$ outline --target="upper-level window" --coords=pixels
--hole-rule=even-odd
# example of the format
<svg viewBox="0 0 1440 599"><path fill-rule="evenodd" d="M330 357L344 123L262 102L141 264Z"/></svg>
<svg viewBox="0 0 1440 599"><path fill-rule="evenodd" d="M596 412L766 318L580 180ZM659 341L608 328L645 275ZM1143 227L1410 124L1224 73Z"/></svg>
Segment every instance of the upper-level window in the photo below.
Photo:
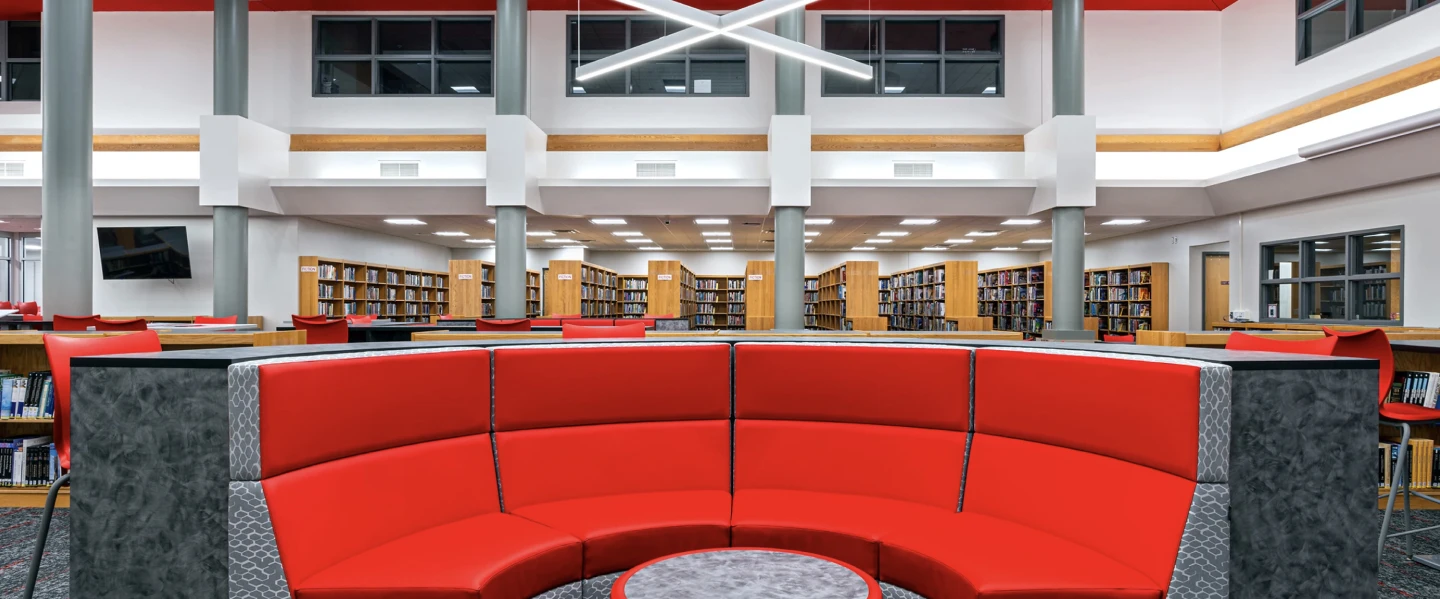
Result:
<svg viewBox="0 0 1440 599"><path fill-rule="evenodd" d="M876 95L899 96L967 96L998 97L1003 95L1003 17L894 17L826 16L822 22L822 44L824 49L875 67L876 77L867 81L846 74L825 70L822 79L822 94L828 96L859 96Z"/></svg>
<svg viewBox="0 0 1440 599"><path fill-rule="evenodd" d="M313 94L319 96L423 95L492 95L493 23L492 17L317 17L314 21L313 48Z"/></svg>
<svg viewBox="0 0 1440 599"><path fill-rule="evenodd" d="M568 21L567 75L568 83L567 96L609 96L632 95L676 96L748 96L748 50L744 43L721 36L584 81L575 81L575 68L689 27L656 17L572 17Z"/></svg>
<svg viewBox="0 0 1440 599"><path fill-rule="evenodd" d="M1435 4L1440 4L1440 0L1297 0L1297 60L1303 61L1414 12Z"/></svg>
<svg viewBox="0 0 1440 599"><path fill-rule="evenodd" d="M1355 232L1267 243L1261 245L1261 320L1300 321L1356 321L1396 323L1402 320L1403 246L1403 229L1396 228Z"/></svg>
<svg viewBox="0 0 1440 599"><path fill-rule="evenodd" d="M3 73L3 85L0 85L0 99L15 101L39 101L41 93L41 30L39 21L0 21L0 73Z"/></svg>

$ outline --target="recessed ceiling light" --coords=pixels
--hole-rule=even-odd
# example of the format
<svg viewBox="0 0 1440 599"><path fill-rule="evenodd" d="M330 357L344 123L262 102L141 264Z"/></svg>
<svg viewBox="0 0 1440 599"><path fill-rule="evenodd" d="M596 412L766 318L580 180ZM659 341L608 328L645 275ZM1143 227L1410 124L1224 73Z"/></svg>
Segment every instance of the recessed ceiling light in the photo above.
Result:
<svg viewBox="0 0 1440 599"><path fill-rule="evenodd" d="M883 91L887 94L899 94L904 92L906 88L905 86L884 86Z"/></svg>
<svg viewBox="0 0 1440 599"><path fill-rule="evenodd" d="M1009 219L1001 223L1001 225L1010 225L1019 226L1040 224L1038 223L1043 222L1039 219Z"/></svg>
<svg viewBox="0 0 1440 599"><path fill-rule="evenodd" d="M733 243L733 240L726 238L706 238L704 241L708 243L728 244Z"/></svg>
<svg viewBox="0 0 1440 599"><path fill-rule="evenodd" d="M656 246L649 246L645 247L637 248L642 251L663 251L663 248Z"/></svg>
<svg viewBox="0 0 1440 599"><path fill-rule="evenodd" d="M921 249L923 251L947 251L950 249L946 247L926 247Z"/></svg>
<svg viewBox="0 0 1440 599"><path fill-rule="evenodd" d="M734 247L728 246L713 246L708 249L715 251L732 251Z"/></svg>
<svg viewBox="0 0 1440 599"><path fill-rule="evenodd" d="M612 233L614 236L623 237L638 237L643 235L643 232L633 231L617 231Z"/></svg>
<svg viewBox="0 0 1440 599"><path fill-rule="evenodd" d="M731 233L727 231L703 231L701 236L708 237L730 237Z"/></svg>
<svg viewBox="0 0 1440 599"><path fill-rule="evenodd" d="M412 218L392 218L388 219L385 219L384 222L395 225L423 225L427 224L426 222Z"/></svg>
<svg viewBox="0 0 1440 599"><path fill-rule="evenodd" d="M590 223L597 225L623 225L628 224L626 220L622 218L591 218Z"/></svg>
<svg viewBox="0 0 1440 599"><path fill-rule="evenodd" d="M646 238L629 238L624 241L631 243L637 243L654 244L653 240Z"/></svg>
<svg viewBox="0 0 1440 599"><path fill-rule="evenodd" d="M457 93L468 94L475 94L480 92L475 86L461 85L463 86L451 86L452 90Z"/></svg>
<svg viewBox="0 0 1440 599"><path fill-rule="evenodd" d="M1313 251L1320 252L1331 252L1335 251L1334 249L1326 248L1317 248Z"/></svg>
<svg viewBox="0 0 1440 599"><path fill-rule="evenodd" d="M810 239L806 239L805 238L804 243L810 243L814 240Z"/></svg>
<svg viewBox="0 0 1440 599"><path fill-rule="evenodd" d="M1032 239L1022 242L1028 244L1045 244L1052 243L1052 239Z"/></svg>
<svg viewBox="0 0 1440 599"><path fill-rule="evenodd" d="M1366 235L1364 237L1368 238L1381 237L1387 237L1391 235L1391 233L1379 233Z"/></svg>
<svg viewBox="0 0 1440 599"><path fill-rule="evenodd" d="M469 235L465 232L453 231L440 231L433 234L439 236L454 237L464 237Z"/></svg>
<svg viewBox="0 0 1440 599"><path fill-rule="evenodd" d="M901 237L909 235L909 232L897 231L885 231L877 234L878 236L883 237Z"/></svg>
<svg viewBox="0 0 1440 599"><path fill-rule="evenodd" d="M991 249L994 251L1018 251L1019 247L995 247Z"/></svg>
<svg viewBox="0 0 1440 599"><path fill-rule="evenodd" d="M572 245L570 246L563 246L562 249L587 249L588 247L589 246L581 245Z"/></svg>
<svg viewBox="0 0 1440 599"><path fill-rule="evenodd" d="M725 225L729 223L729 218L698 218L693 221L698 225Z"/></svg>
<svg viewBox="0 0 1440 599"><path fill-rule="evenodd" d="M487 219L489 224L496 224L497 220L493 218L489 219Z"/></svg>
<svg viewBox="0 0 1440 599"><path fill-rule="evenodd" d="M966 234L967 237L990 237L998 235L1000 233L997 231L971 231Z"/></svg>
<svg viewBox="0 0 1440 599"><path fill-rule="evenodd" d="M1389 248L1377 248L1376 252L1377 251L1387 251L1396 252L1401 251L1402 248L1395 247L1391 247Z"/></svg>
<svg viewBox="0 0 1440 599"><path fill-rule="evenodd" d="M804 235L807 237L813 237L818 236L822 233L818 231L805 231Z"/></svg>
<svg viewBox="0 0 1440 599"><path fill-rule="evenodd" d="M494 243L494 241L490 239L465 239L464 241L468 243L484 244L489 243Z"/></svg>
<svg viewBox="0 0 1440 599"><path fill-rule="evenodd" d="M909 218L901 221L900 224L909 226L932 225L938 222L938 219L930 218Z"/></svg>
<svg viewBox="0 0 1440 599"><path fill-rule="evenodd" d="M575 241L571 239L559 238L552 238L548 239L545 239L544 242L551 243L575 243Z"/></svg>
<svg viewBox="0 0 1440 599"><path fill-rule="evenodd" d="M865 246L858 246L856 247L852 247L852 251L872 251L877 248Z"/></svg>
<svg viewBox="0 0 1440 599"><path fill-rule="evenodd" d="M1373 242L1370 242L1378 245L1383 244L1401 244L1401 241L1393 240Z"/></svg>
<svg viewBox="0 0 1440 599"><path fill-rule="evenodd" d="M967 244L972 243L975 241L972 239L948 239L943 243L950 244Z"/></svg>
<svg viewBox="0 0 1440 599"><path fill-rule="evenodd" d="M1101 223L1104 225L1111 225L1122 226L1143 224L1149 221L1145 219L1129 219L1122 218L1118 219L1114 219Z"/></svg>
<svg viewBox="0 0 1440 599"><path fill-rule="evenodd" d="M804 225L829 225L833 223L833 219L829 218L808 218L804 220Z"/></svg>
<svg viewBox="0 0 1440 599"><path fill-rule="evenodd" d="M876 238L866 239L866 243L878 243L882 244L887 243L891 243L894 241L891 239Z"/></svg>
<svg viewBox="0 0 1440 599"><path fill-rule="evenodd" d="M527 231L526 234L528 236L543 237L547 237L554 236L554 232L544 231Z"/></svg>

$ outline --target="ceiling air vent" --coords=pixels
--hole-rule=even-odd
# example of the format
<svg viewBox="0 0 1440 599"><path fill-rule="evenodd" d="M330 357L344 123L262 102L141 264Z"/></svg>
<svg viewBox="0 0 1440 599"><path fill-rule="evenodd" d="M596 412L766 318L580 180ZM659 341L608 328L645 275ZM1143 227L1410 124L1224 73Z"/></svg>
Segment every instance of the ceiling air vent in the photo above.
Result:
<svg viewBox="0 0 1440 599"><path fill-rule="evenodd" d="M16 178L24 176L24 161L0 161L0 177L7 178Z"/></svg>
<svg viewBox="0 0 1440 599"><path fill-rule="evenodd" d="M636 164L636 178L672 178L676 176L676 162L672 161L638 161Z"/></svg>
<svg viewBox="0 0 1440 599"><path fill-rule="evenodd" d="M933 178L934 162L902 162L898 161L893 163L893 176L896 178Z"/></svg>
<svg viewBox="0 0 1440 599"><path fill-rule="evenodd" d="M380 161L380 175L383 178L398 177L418 177L420 164L418 161Z"/></svg>

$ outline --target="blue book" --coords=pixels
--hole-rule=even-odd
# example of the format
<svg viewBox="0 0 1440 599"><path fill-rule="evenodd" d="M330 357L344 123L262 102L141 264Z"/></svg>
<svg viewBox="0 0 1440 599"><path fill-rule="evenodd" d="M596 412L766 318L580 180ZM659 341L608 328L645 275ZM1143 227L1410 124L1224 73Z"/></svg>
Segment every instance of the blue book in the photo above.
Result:
<svg viewBox="0 0 1440 599"><path fill-rule="evenodd" d="M0 418L8 419L10 417L13 385L14 378L0 379Z"/></svg>

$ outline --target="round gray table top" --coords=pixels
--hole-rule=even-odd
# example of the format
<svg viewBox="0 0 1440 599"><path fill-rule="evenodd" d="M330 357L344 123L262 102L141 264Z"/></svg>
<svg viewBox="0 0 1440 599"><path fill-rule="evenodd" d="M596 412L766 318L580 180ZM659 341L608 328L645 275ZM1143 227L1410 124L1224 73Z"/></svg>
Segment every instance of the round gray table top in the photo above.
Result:
<svg viewBox="0 0 1440 599"><path fill-rule="evenodd" d="M849 566L820 556L771 549L717 549L675 555L637 566L618 580L612 594L615 599L880 599L879 587L872 578Z"/></svg>

